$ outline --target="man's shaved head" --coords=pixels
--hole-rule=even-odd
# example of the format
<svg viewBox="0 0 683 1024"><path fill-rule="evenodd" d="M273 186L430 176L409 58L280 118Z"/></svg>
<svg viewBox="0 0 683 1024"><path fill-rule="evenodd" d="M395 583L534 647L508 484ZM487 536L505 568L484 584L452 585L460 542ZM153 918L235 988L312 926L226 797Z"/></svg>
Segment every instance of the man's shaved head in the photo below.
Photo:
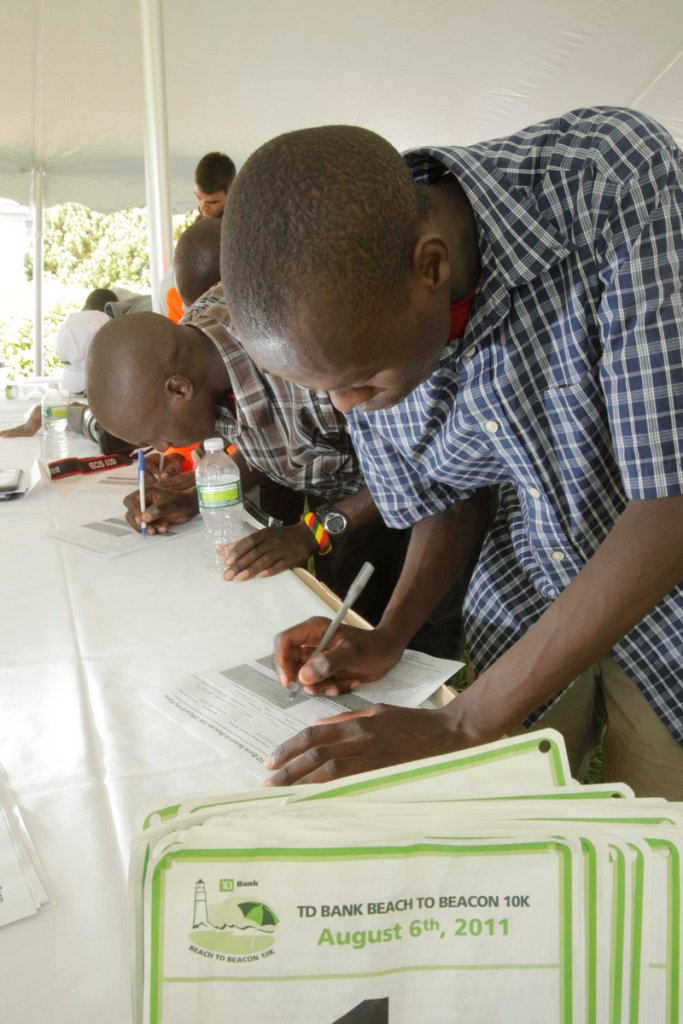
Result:
<svg viewBox="0 0 683 1024"><path fill-rule="evenodd" d="M426 210L422 198L399 153L385 139L364 128L343 125L306 129L281 135L259 148L247 161L234 182L223 219L221 270L228 305L242 339L286 337L288 326L301 304L311 306L324 290L326 307L332 316L350 321L373 308L378 301L403 297L413 249Z"/></svg>
<svg viewBox="0 0 683 1024"><path fill-rule="evenodd" d="M219 376L212 387L212 370L215 366L215 351L211 342L196 328L179 326L159 314L143 312L129 314L104 325L94 338L89 350L86 371L88 401L97 420L107 431L135 444L152 444L160 450L170 446L180 446L202 440L214 433L216 396L227 385Z"/></svg>
<svg viewBox="0 0 683 1024"><path fill-rule="evenodd" d="M205 218L188 227L179 237L174 254L174 274L177 289L187 309L210 288L220 281L221 220L217 218Z"/></svg>

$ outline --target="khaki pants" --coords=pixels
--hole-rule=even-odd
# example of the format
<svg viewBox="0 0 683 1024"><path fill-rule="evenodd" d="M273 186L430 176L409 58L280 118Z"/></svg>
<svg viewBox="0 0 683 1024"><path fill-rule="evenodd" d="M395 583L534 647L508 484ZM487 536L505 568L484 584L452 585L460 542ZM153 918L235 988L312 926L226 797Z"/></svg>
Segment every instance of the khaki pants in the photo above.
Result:
<svg viewBox="0 0 683 1024"><path fill-rule="evenodd" d="M564 736L573 776L581 780L596 747L601 743L603 748L605 782L626 782L639 797L657 796L678 801L683 800L683 746L674 738L645 698L619 665L612 658L604 658L578 677L566 691L531 729L554 728ZM508 732L511 736L527 731L521 726Z"/></svg>

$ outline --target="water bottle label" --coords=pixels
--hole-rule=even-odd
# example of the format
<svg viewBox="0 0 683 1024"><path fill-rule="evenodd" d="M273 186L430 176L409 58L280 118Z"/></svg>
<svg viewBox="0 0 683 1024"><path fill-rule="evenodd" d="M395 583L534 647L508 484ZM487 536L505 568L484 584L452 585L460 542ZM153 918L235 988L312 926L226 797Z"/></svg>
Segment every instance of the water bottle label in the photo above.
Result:
<svg viewBox="0 0 683 1024"><path fill-rule="evenodd" d="M242 493L241 484L239 480L233 482L214 485L197 485L198 500L201 507L212 509L239 505L242 501Z"/></svg>
<svg viewBox="0 0 683 1024"><path fill-rule="evenodd" d="M43 414L44 418L53 420L60 419L67 419L67 408L65 405L55 406L46 405L43 409Z"/></svg>

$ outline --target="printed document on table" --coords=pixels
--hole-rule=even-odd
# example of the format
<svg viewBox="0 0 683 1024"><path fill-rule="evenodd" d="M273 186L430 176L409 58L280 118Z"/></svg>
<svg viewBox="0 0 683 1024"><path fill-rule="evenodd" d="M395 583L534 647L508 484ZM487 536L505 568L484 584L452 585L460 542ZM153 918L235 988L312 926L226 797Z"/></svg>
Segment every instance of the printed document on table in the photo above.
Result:
<svg viewBox="0 0 683 1024"><path fill-rule="evenodd" d="M34 914L38 909L23 869L20 857L8 828L5 814L0 811L0 926L7 924Z"/></svg>
<svg viewBox="0 0 683 1024"><path fill-rule="evenodd" d="M0 765L0 927L32 915L51 901L42 880L42 869L36 852L26 830L2 765Z"/></svg>
<svg viewBox="0 0 683 1024"><path fill-rule="evenodd" d="M145 536L133 530L123 517L111 517L100 521L96 521L50 534L52 538L87 549L105 557L110 558L149 548L179 535L177 530L170 530L162 535L157 534ZM195 528L195 524L189 524L190 529Z"/></svg>
<svg viewBox="0 0 683 1024"><path fill-rule="evenodd" d="M384 703L407 707L420 707L459 667L459 663L407 650L398 664L383 679L362 686L359 691L334 697L309 697L300 693L290 699L289 691L279 684L270 655L229 669L197 673L176 691L149 698L150 702L165 714L262 778L266 775L263 762L276 746L319 719L351 711L367 709L370 704Z"/></svg>

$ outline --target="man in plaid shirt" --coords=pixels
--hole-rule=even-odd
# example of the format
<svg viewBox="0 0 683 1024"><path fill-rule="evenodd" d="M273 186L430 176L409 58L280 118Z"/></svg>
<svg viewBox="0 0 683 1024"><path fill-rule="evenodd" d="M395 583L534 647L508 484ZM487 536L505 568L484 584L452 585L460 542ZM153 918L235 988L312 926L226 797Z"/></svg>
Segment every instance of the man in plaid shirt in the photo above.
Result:
<svg viewBox="0 0 683 1024"><path fill-rule="evenodd" d="M468 593L465 629L478 679L444 711L375 710L309 729L272 754L273 782L315 781L484 742L537 723L563 730L576 775L597 742L603 741L606 779L623 778L639 792L683 800L683 496L683 312L681 261L683 250L683 171L681 153L662 127L632 110L581 109L504 138L465 148L429 147L400 156L374 133L344 125L290 133L260 147L237 177L223 227L223 280L237 333L257 365L303 385L326 390L347 419L367 484L390 526L415 525L403 575L378 629L367 635L345 628L332 650L306 661L324 626L315 620L279 637L277 658L285 685L299 674L309 691L377 678L398 658L406 641L476 544L488 495L497 501Z"/></svg>
<svg viewBox="0 0 683 1024"><path fill-rule="evenodd" d="M131 444L150 444L162 451L219 436L232 446L245 491L258 484L265 512L284 520L249 534L226 548L224 579L240 581L273 575L314 558L317 576L337 593L344 593L363 562L371 556L378 569L357 610L373 623L379 620L398 577L410 532L391 530L384 525L363 480L343 416L332 405L327 394L301 388L281 378L260 373L231 333L229 316L219 284L200 297L178 325L156 313L133 314L107 324L92 341L88 364L89 403L103 425L116 423ZM144 515L148 533L162 532L199 514L194 472L178 473L176 463L162 481L150 481ZM444 657L456 657L460 641L461 583L456 584L413 641L418 649ZM324 557L307 515L303 522L304 497L312 508L331 507L345 518L348 529L326 544ZM139 530L143 515L138 489L124 499L129 524Z"/></svg>

